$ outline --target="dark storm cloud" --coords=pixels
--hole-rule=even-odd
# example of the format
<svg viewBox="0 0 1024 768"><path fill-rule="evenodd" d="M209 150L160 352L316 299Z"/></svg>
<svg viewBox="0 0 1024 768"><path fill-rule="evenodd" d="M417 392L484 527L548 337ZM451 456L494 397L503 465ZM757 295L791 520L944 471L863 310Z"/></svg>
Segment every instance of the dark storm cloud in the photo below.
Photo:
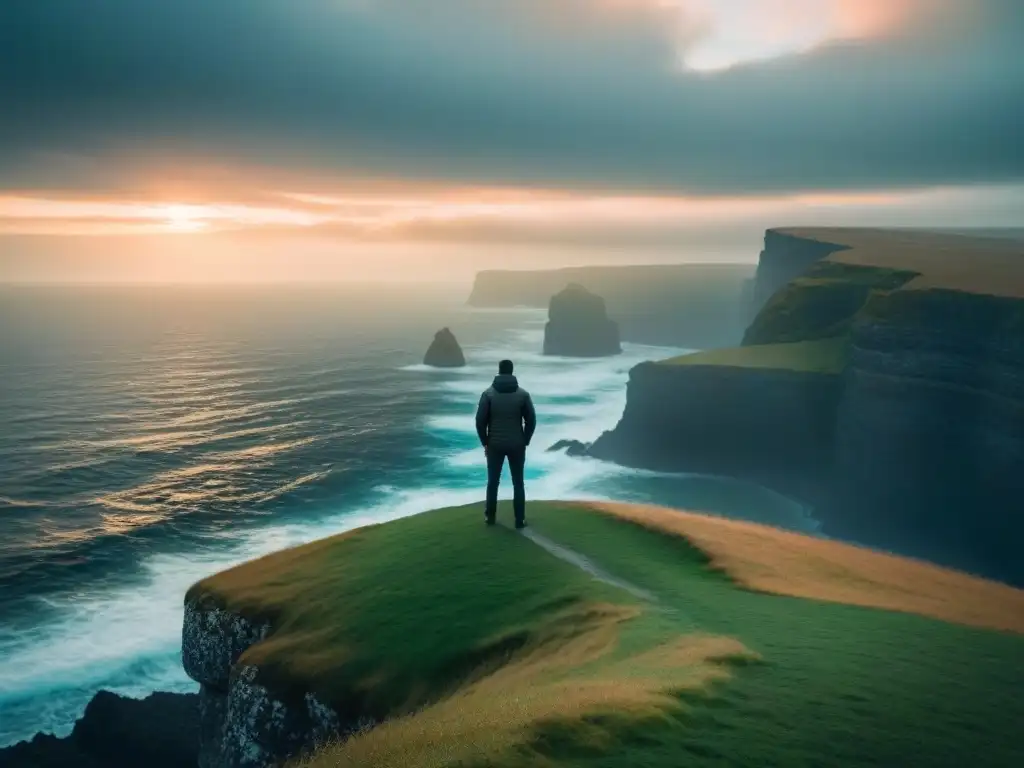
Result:
<svg viewBox="0 0 1024 768"><path fill-rule="evenodd" d="M917 29L896 38L824 47L808 54L708 75L679 72L668 18L655 9L608 21L589 10L597 0L380 0L6 0L0 4L0 185L7 187L119 187L152 158L183 157L296 169L493 183L524 183L728 193L807 188L854 188L1024 179L1020 127L1024 122L1024 1L1007 0L935 0L971 6L970 20L955 28Z"/></svg>

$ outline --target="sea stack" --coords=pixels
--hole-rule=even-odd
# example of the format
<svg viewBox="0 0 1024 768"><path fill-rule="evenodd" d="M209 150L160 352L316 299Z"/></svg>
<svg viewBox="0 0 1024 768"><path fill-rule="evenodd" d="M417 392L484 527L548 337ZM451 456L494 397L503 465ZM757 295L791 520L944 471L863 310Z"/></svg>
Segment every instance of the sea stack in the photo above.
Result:
<svg viewBox="0 0 1024 768"><path fill-rule="evenodd" d="M549 319L545 329L544 354L574 357L604 357L621 353L618 325L608 317L604 298L588 291L584 286L573 283L551 298L549 308Z"/></svg>
<svg viewBox="0 0 1024 768"><path fill-rule="evenodd" d="M445 327L437 332L424 358L424 364L429 366L445 368L462 367L466 365L464 354L454 335L449 328Z"/></svg>

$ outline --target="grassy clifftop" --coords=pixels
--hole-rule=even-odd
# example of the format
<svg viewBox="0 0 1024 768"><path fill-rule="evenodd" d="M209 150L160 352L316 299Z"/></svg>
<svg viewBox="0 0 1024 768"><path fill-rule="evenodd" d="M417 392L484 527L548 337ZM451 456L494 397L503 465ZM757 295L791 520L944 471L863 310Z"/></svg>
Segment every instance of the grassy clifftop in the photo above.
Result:
<svg viewBox="0 0 1024 768"><path fill-rule="evenodd" d="M852 265L826 260L817 263L802 276L790 282L774 295L760 311L744 335L744 345L774 344L832 338L847 334L854 319L872 297L899 289L918 276L913 271Z"/></svg>
<svg viewBox="0 0 1024 768"><path fill-rule="evenodd" d="M1024 298L1024 243L1018 240L1006 240L947 233L894 229L844 228L789 228L777 231L796 237L839 244L845 247L829 255L826 261L861 267L912 272L917 275L904 286L908 290L928 290L937 289L989 296Z"/></svg>
<svg viewBox="0 0 1024 768"><path fill-rule="evenodd" d="M832 337L847 332L854 319L863 315L911 326L946 322L949 311L954 311L965 324L980 321L969 331L986 332L986 317L997 325L1004 321L1012 323L1024 312L1024 246L1021 242L920 231L825 228L798 228L781 230L790 236L840 244L845 247L831 254L779 291L763 308L745 334L744 344L778 343Z"/></svg>
<svg viewBox="0 0 1024 768"><path fill-rule="evenodd" d="M836 355L858 317L897 325L920 326L930 324L943 333L954 315L962 332L990 333L1012 330L1022 325L1024 314L1024 245L1018 242L916 231L828 228L793 228L773 230L786 236L841 246L776 292L761 309L746 330L742 347L673 359L665 362L757 368L768 367L806 372L839 372L846 360ZM805 342L821 342L821 346L798 344Z"/></svg>
<svg viewBox="0 0 1024 768"><path fill-rule="evenodd" d="M1009 766L1015 764L1021 707L1017 694L1024 682L1024 592L935 567L768 528L647 507L554 502L531 504L532 539L502 527L484 528L477 506L448 509L356 531L253 561L194 585L188 599L214 602L247 615L272 619L273 633L243 656L276 691L313 692L333 707L387 719L383 725L320 752L305 763L310 766L609 766L883 764Z"/></svg>
<svg viewBox="0 0 1024 768"><path fill-rule="evenodd" d="M845 336L833 338L789 343L767 344L745 347L719 349L689 354L661 361L664 365L689 366L715 366L757 369L785 370L810 373L839 374L845 366L848 341Z"/></svg>

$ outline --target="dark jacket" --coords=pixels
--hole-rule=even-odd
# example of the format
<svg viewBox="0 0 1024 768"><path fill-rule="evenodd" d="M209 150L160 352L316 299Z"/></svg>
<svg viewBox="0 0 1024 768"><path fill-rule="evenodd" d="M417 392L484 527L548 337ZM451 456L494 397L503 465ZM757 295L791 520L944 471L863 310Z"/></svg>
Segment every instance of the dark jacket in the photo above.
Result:
<svg viewBox="0 0 1024 768"><path fill-rule="evenodd" d="M527 391L519 387L516 377L510 374L499 374L494 379L491 387L484 391L480 399L476 416L476 428L482 446L503 450L515 450L529 445L536 427L536 416L531 397Z"/></svg>

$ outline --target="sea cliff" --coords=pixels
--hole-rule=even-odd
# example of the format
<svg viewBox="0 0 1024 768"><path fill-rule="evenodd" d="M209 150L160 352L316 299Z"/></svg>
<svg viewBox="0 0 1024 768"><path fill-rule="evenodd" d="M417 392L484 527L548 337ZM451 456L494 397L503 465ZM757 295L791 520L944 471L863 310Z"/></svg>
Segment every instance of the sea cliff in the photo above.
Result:
<svg viewBox="0 0 1024 768"><path fill-rule="evenodd" d="M230 606L199 586L186 595L182 639L182 661L186 673L200 684L198 768L262 768L312 749L319 743L360 727L356 719L344 722L338 712L320 702L312 691L274 684L263 675L258 664L246 662L245 653L266 639L273 625L273 616Z"/></svg>
<svg viewBox="0 0 1024 768"><path fill-rule="evenodd" d="M792 280L798 277L819 261L829 254L847 247L837 243L802 237L777 229L770 229L765 232L764 247L760 254L751 296L751 312L755 315L776 292Z"/></svg>
<svg viewBox="0 0 1024 768"><path fill-rule="evenodd" d="M671 265L597 266L534 271L498 270L478 272L467 304L479 307L507 307L512 306L547 307L551 297L573 282L605 298L609 317L619 324L621 341L699 349L729 346L739 343L748 320L749 295L752 291L753 264L679 264Z"/></svg>
<svg viewBox="0 0 1024 768"><path fill-rule="evenodd" d="M1024 497L1024 300L1010 297L982 296L946 290L900 292L874 300L853 326L842 401L837 416L834 485L820 514L828 531L834 535L935 560L1019 584L1024 583L1024 564L1020 557L1024 528L1021 501Z"/></svg>
<svg viewBox="0 0 1024 768"><path fill-rule="evenodd" d="M819 501L832 458L834 424L843 380L837 367L830 365L817 366L795 362L793 358L822 354L811 345L773 345L770 356L759 365L719 363L709 352L668 361L642 363L630 370L625 411L616 429L603 434L589 449L589 455L633 467L665 471L686 471L739 477L766 485L811 505Z"/></svg>
<svg viewBox="0 0 1024 768"><path fill-rule="evenodd" d="M756 481L811 503L825 534L920 557L1023 585L1024 565L1018 554L1024 530L1019 500L1024 497L1024 249L1018 244L936 234L861 230L769 230L755 294L796 270L796 274L766 298L739 347L638 366L631 373L623 419L590 448L590 455L637 467L734 475Z"/></svg>
<svg viewBox="0 0 1024 768"><path fill-rule="evenodd" d="M193 675L228 682L227 710L210 719L222 746L201 752L202 766L289 765L295 768L427 768L445 765L567 768L581 765L677 765L676 756L714 754L722 765L784 765L797 753L820 765L835 765L836 733L855 734L842 743L843 764L1000 767L1018 765L1024 630L1024 592L920 562L758 525L645 505L585 502L531 501L530 528L520 534L508 528L512 510L502 503L498 527L472 523L478 504L438 510L366 527L263 557L207 578L189 591L185 651ZM370 720L351 738L330 738L359 712ZM837 705L826 709L825 723L806 714L821 709L823 695ZM856 737L865 732L892 736L889 741Z"/></svg>

